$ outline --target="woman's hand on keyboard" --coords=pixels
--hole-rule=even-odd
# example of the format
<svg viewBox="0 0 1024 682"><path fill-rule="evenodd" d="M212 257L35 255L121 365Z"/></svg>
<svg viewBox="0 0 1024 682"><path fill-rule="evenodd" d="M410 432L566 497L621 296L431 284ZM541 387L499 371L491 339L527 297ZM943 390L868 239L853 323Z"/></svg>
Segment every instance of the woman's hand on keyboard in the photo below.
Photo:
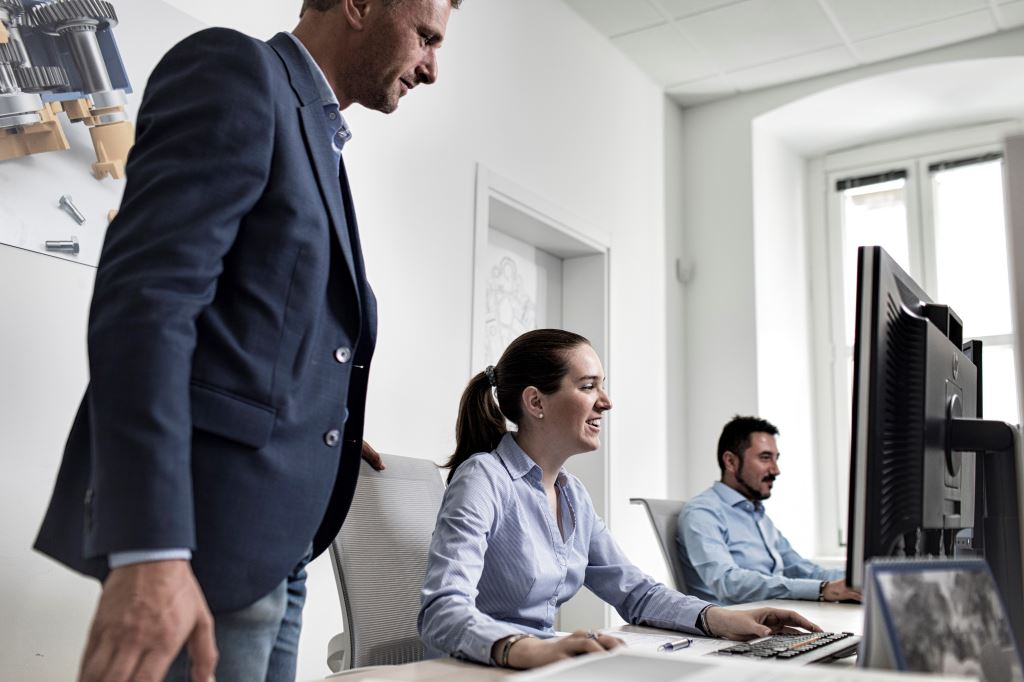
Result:
<svg viewBox="0 0 1024 682"><path fill-rule="evenodd" d="M798 628L813 632L820 632L821 628L794 611L767 607L745 610L736 610L719 607L711 607L706 614L708 628L714 636L737 641L744 641L779 633L796 632Z"/></svg>

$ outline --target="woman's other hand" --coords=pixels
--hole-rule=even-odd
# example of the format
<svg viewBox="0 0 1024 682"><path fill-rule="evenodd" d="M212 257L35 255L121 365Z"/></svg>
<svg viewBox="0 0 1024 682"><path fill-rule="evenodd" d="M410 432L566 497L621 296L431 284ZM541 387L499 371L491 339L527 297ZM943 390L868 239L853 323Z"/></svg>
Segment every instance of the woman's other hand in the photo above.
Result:
<svg viewBox="0 0 1024 682"><path fill-rule="evenodd" d="M581 654L605 651L613 649L624 644L622 640L614 636L583 630L579 630L569 635L558 638L542 639L530 637L521 639L512 644L508 657L508 667L519 669L530 669L573 657ZM494 644L494 651L500 655L505 640L500 640Z"/></svg>

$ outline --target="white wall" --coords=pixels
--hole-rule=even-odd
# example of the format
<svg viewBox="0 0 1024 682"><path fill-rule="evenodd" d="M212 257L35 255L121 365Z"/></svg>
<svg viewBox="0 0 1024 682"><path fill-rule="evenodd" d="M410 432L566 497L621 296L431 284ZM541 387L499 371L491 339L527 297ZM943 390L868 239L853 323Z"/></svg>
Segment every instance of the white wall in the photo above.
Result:
<svg viewBox="0 0 1024 682"><path fill-rule="evenodd" d="M664 156L665 166L666 247L665 251L666 279L666 368L669 379L667 389L667 427L666 438L667 466L666 471L667 497L683 499L689 458L694 455L689 450L686 419L688 395L685 365L685 318L686 284L680 279L686 279L691 257L684 244L684 214L686 202L682 189L684 160L687 151L682 138L683 111L667 97L664 104L665 132Z"/></svg>
<svg viewBox="0 0 1024 682"><path fill-rule="evenodd" d="M0 460L0 605L0 656L4 677L13 680L73 680L78 658L99 587L30 550L43 516L65 439L87 381L85 331L94 269L33 252L0 245Z"/></svg>
<svg viewBox="0 0 1024 682"><path fill-rule="evenodd" d="M611 438L611 525L627 554L659 576L665 573L644 516L625 501L632 495L665 496L666 398L664 114L661 91L563 4L544 0L469 1L453 15L440 57L440 83L414 92L391 118L364 111L346 111L355 136L346 151L370 278L380 300L380 340L371 376L366 437L381 451L440 460L451 451L458 398L471 370L470 347L474 173L478 162L611 235L611 345L608 360L613 403ZM0 247L2 400L0 515L4 524L0 587L5 618L0 623L0 661L26 679L72 679L96 592L94 585L29 552L72 414L85 383L84 331L90 274L56 272L49 259ZM329 565L323 557L311 566L310 591L300 652L300 679L317 679L328 671L323 663L328 638L339 630L337 598ZM206 24L219 23L265 37L295 24L299 0L223 1L174 0L173 4ZM56 331L47 325L54 300L68 308ZM59 358L62 366L36 371L49 358Z"/></svg>
<svg viewBox="0 0 1024 682"><path fill-rule="evenodd" d="M808 275L804 217L805 213L803 159L773 135L763 133L755 125L753 133L753 167L755 324L758 411L779 427L780 468L786 474L779 479L773 493L774 500L798 500L799 504L772 504L773 520L796 547L813 548L817 539L817 516L806 512L816 507L814 431L808 427L812 411L812 361L808 293Z"/></svg>
<svg viewBox="0 0 1024 682"><path fill-rule="evenodd" d="M781 263L761 258L754 244L764 243L754 230L780 224L777 219L792 210L794 200L786 184L800 182L793 155L809 153L821 138L811 139L811 128L791 127L783 133L764 130L765 137L755 143L755 121L769 112L844 84L927 64L1024 54L1024 31L1016 30L908 57L759 91L685 110L680 127L685 156L683 178L679 190L685 198L683 235L686 251L695 264L695 280L686 288L685 311L676 313L684 319L687 391L687 476L677 495L691 497L719 476L713 450L722 425L735 412L759 412L776 423L786 436L781 445L787 456L782 463L783 474L769 508L787 534L804 536L800 521L812 510L791 480L814 480L814 473L793 471L816 458L813 410L806 400L791 408L766 402L774 386L758 385L766 374L760 364L774 359L774 353L759 353L760 335L771 331L759 307L768 303L756 286L780 286L791 289L794 280ZM919 109L888 111L904 105L884 89L864 89L844 102L844 111L816 110L815 133L838 131L844 147L900 135L921 127L962 125L990 120L994 110L977 109L972 103L985 92L1007 88L1003 80L993 77L992 83L975 81L962 89L961 100L949 94L938 103L926 99L915 102ZM787 183L767 177L760 180L771 195L767 203L756 201L755 173L789 177ZM802 315L795 308L807 308L810 292L795 293L795 302L786 314ZM804 348L810 332L802 328L792 337ZM901 85L900 93L913 92L914 79L908 76ZM797 542L797 548L812 555L818 548L813 541L809 547ZM940 103L945 107L942 120L929 116ZM764 215L756 213L759 206L775 206ZM805 249L798 241L786 243L786 248ZM763 238L785 237L774 230ZM772 141L771 133L785 139Z"/></svg>

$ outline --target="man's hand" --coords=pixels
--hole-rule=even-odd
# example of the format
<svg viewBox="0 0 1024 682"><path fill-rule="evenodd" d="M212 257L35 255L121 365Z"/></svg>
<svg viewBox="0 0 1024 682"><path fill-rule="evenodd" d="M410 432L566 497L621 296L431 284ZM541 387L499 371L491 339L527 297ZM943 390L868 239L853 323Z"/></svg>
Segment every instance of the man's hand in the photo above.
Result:
<svg viewBox="0 0 1024 682"><path fill-rule="evenodd" d="M386 467L379 453L368 443L364 440L362 443L361 456L372 468L378 471L382 471L386 469Z"/></svg>
<svg viewBox="0 0 1024 682"><path fill-rule="evenodd" d="M530 669L582 654L610 650L625 643L620 639L609 635L579 630L568 636L548 639L530 638L523 638L514 643L509 652L508 663L509 667L519 669ZM504 644L504 639L496 642L492 649L492 655L497 661Z"/></svg>
<svg viewBox="0 0 1024 682"><path fill-rule="evenodd" d="M133 564L113 569L106 580L92 624L79 675L81 682L123 682L129 680L161 680L187 640L188 651L191 661L191 680L198 682L212 681L218 656L215 643L213 618L187 560L169 560Z"/></svg>
<svg viewBox="0 0 1024 682"><path fill-rule="evenodd" d="M862 595L861 591L848 588L843 579L827 582L822 594L824 601L831 602L837 602L850 600L854 600L858 602L862 601Z"/></svg>
<svg viewBox="0 0 1024 682"><path fill-rule="evenodd" d="M796 632L795 627L814 632L820 632L821 628L793 611L767 607L745 610L735 610L718 607L711 607L706 611L707 625L713 635L736 641L744 641L766 636L771 634Z"/></svg>

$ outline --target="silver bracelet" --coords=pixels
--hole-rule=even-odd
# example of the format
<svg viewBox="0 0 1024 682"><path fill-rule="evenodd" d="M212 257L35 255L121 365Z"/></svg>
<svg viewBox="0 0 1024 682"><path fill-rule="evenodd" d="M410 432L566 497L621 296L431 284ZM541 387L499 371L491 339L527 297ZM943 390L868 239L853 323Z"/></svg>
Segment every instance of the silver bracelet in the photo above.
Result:
<svg viewBox="0 0 1024 682"><path fill-rule="evenodd" d="M700 611L697 621L697 628L703 632L707 637L717 637L711 630L707 622L707 611L714 606L709 604Z"/></svg>
<svg viewBox="0 0 1024 682"><path fill-rule="evenodd" d="M504 668L508 668L508 661L511 649L514 644L519 641L526 638L533 638L534 635L526 633L521 633L507 638L504 643L498 665Z"/></svg>

